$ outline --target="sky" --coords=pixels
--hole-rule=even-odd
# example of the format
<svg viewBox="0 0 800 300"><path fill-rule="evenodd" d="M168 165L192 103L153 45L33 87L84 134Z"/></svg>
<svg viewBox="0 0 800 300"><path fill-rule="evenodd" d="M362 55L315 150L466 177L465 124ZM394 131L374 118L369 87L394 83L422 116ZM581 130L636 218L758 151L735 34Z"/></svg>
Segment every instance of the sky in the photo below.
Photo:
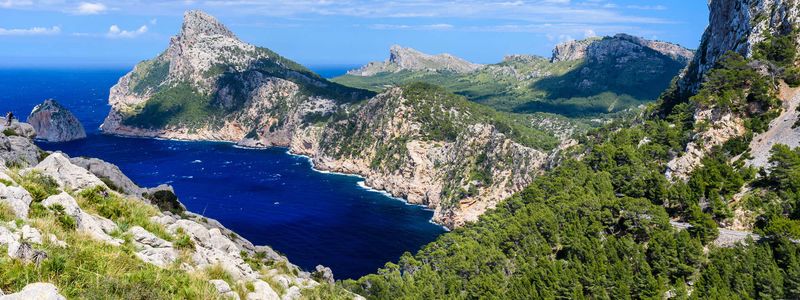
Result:
<svg viewBox="0 0 800 300"><path fill-rule="evenodd" d="M536 1L492 0L407 0L403 1L343 0L302 0L286 1L264 0L181 0L169 1L125 0L110 1L28 0L0 0L0 67L129 67L140 61L154 57L166 48L170 38L179 31L184 10L200 9L216 16L244 41L271 49L302 64L310 66L355 65L387 59L390 45L397 44L429 53L449 53L477 63L494 63L511 54L533 54L549 56L554 46L563 41L624 33L676 43L692 49L697 47L708 20L707 2L698 0L540 0Z"/></svg>

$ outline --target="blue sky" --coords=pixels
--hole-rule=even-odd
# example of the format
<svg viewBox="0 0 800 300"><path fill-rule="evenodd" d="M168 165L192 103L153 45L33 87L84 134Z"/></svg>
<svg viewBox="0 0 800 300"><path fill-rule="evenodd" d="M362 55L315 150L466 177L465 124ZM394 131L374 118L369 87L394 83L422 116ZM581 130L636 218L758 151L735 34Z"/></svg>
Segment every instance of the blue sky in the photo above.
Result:
<svg viewBox="0 0 800 300"><path fill-rule="evenodd" d="M450 53L478 63L494 63L509 54L530 54L549 55L553 46L561 41L622 32L681 44L690 48L696 48L708 21L706 1L692 0L664 0L642 1L614 0L540 0L536 1L494 0L438 1L428 0L386 1L358 0L307 0L285 1L261 0L188 0L166 1L126 0L109 1L27 0L0 0L0 66L121 66L128 67L141 60L153 57L165 48L171 36L179 31L183 11L191 9L201 9L217 17L245 41L272 49L285 56L307 65L355 65L388 58L388 47L394 43L432 53Z"/></svg>

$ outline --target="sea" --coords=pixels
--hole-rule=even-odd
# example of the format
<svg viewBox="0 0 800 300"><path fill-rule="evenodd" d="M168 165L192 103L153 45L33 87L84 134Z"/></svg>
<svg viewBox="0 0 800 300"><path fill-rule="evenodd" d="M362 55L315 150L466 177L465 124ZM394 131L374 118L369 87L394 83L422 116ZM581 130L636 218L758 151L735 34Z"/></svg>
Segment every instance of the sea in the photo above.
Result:
<svg viewBox="0 0 800 300"><path fill-rule="evenodd" d="M395 261L405 252L415 252L444 232L444 228L430 222L433 212L423 207L408 204L402 200L364 186L362 177L315 171L306 157L290 155L284 147L260 150L239 148L230 143L210 142L192 142L110 136L101 134L99 127L109 110L107 102L109 90L128 69L41 69L0 69L0 113L11 111L24 120L35 105L48 98L54 98L73 112L87 129L88 139L64 143L38 143L43 149L63 152L71 156L96 157L115 164L139 186L152 187L162 184L172 185L180 199L190 211L215 219L257 245L268 245L288 257L291 262L310 272L318 265L329 266L337 279L354 279L376 271L387 262ZM339 76L352 67L320 66L314 70L326 77Z"/></svg>

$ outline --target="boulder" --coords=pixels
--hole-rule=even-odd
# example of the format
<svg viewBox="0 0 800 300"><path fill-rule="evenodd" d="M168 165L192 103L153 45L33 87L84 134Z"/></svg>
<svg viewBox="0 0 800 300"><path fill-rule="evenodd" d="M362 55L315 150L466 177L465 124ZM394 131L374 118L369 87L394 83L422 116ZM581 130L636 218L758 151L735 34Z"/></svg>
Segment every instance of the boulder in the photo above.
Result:
<svg viewBox="0 0 800 300"><path fill-rule="evenodd" d="M167 211L174 214L179 214L186 211L185 207L178 199L172 187L168 185L160 185L157 187L146 190L146 197L152 204L156 206L162 211Z"/></svg>
<svg viewBox="0 0 800 300"><path fill-rule="evenodd" d="M109 187L119 192L129 195L140 197L146 190L137 185L120 170L117 166L99 159L93 158L88 158L78 157L76 158L70 158L70 162L87 170L99 178L104 179Z"/></svg>
<svg viewBox="0 0 800 300"><path fill-rule="evenodd" d="M128 231L132 236L134 242L138 250L135 255L145 262L161 267L166 267L176 261L178 257L178 253L173 247L172 243L169 242L158 237L141 227L135 226Z"/></svg>
<svg viewBox="0 0 800 300"><path fill-rule="evenodd" d="M249 300L280 300L279 296L272 288L269 284L261 280L256 280L254 283L254 291L247 294L246 299Z"/></svg>
<svg viewBox="0 0 800 300"><path fill-rule="evenodd" d="M52 284L48 283L33 283L27 285L19 292L12 294L7 295L0 297L0 300L29 300L33 299L40 300L67 300L64 296L60 295L57 287Z"/></svg>
<svg viewBox="0 0 800 300"><path fill-rule="evenodd" d="M42 205L49 208L55 205L58 205L64 208L64 213L75 220L78 229L88 234L96 240L105 242L116 246L121 245L124 241L107 235L117 229L116 224L109 220L101 217L92 215L81 210L74 198L65 192L62 192L61 194L50 196L42 202Z"/></svg>
<svg viewBox="0 0 800 300"><path fill-rule="evenodd" d="M6 186L2 183L0 183L0 203L4 203L13 210L16 217L22 219L27 219L30 205L32 201L32 197L25 189L20 187Z"/></svg>
<svg viewBox="0 0 800 300"><path fill-rule="evenodd" d="M231 289L231 288L228 284L228 283L223 280L215 279L216 280L211 280L208 282L215 286L216 290L218 291L220 295L229 299L236 299L236 300L240 299L239 295Z"/></svg>
<svg viewBox="0 0 800 300"><path fill-rule="evenodd" d="M20 231L21 235L21 240L27 242L34 244L42 244L42 237L41 233L37 229L26 224L22 227Z"/></svg>
<svg viewBox="0 0 800 300"><path fill-rule="evenodd" d="M96 176L85 169L71 163L68 157L64 153L57 152L51 154L36 166L34 169L39 171L54 178L59 185L64 188L69 188L79 190L85 189L97 186L101 186L106 187L105 183Z"/></svg>
<svg viewBox="0 0 800 300"><path fill-rule="evenodd" d="M281 298L281 300L294 300L301 299L302 296L300 287L295 286L291 286L293 287L288 288L284 294Z"/></svg>
<svg viewBox="0 0 800 300"><path fill-rule="evenodd" d="M53 99L49 99L36 106L28 117L27 122L31 124L37 134L35 138L50 142L64 142L86 138L86 133L83 126L71 112Z"/></svg>
<svg viewBox="0 0 800 300"><path fill-rule="evenodd" d="M26 167L36 165L39 161L41 151L28 137L12 136L7 137L0 133L0 160L5 161L4 165L7 163L15 164L21 167Z"/></svg>
<svg viewBox="0 0 800 300"><path fill-rule="evenodd" d="M322 283L326 283L333 284L335 281L332 270L329 268L322 265L317 265L315 269L317 269L312 273L312 277L316 280Z"/></svg>
<svg viewBox="0 0 800 300"><path fill-rule="evenodd" d="M11 126L6 126L6 119L0 116L0 132L7 136L17 136L29 139L36 137L36 131L33 126L27 123L20 122L16 120L13 120Z"/></svg>

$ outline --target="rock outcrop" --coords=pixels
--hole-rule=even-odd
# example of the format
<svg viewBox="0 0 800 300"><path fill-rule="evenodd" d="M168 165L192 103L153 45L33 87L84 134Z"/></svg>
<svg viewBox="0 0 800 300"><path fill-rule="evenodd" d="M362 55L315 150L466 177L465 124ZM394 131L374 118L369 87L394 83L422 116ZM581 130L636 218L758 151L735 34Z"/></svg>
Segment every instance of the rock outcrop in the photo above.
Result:
<svg viewBox="0 0 800 300"><path fill-rule="evenodd" d="M348 74L359 76L370 76L385 72L396 73L402 71L450 72L455 73L468 73L480 69L483 65L472 63L449 54L429 55L411 48L407 48L397 45L393 45L390 49L390 55L388 60L383 62L372 62L358 69L348 71Z"/></svg>
<svg viewBox="0 0 800 300"><path fill-rule="evenodd" d="M585 59L603 60L612 55L623 57L627 55L637 55L642 52L642 49L648 49L669 57L674 60L683 64L686 64L693 59L694 55L692 51L678 45L666 42L649 40L626 34L618 34L612 37L594 38L564 42L558 45L554 48L551 60L553 62L571 61ZM633 60L636 58L631 57L623 60Z"/></svg>
<svg viewBox="0 0 800 300"><path fill-rule="evenodd" d="M51 98L34 107L34 108L28 117L27 122L32 125L36 132L37 139L52 142L66 142L86 138L86 133L82 125L76 117L66 108Z"/></svg>
<svg viewBox="0 0 800 300"><path fill-rule="evenodd" d="M66 300L66 298L59 293L57 287L52 284L46 283L31 283L23 288L22 290L16 293L10 294L4 296L0 292L0 300L34 300L32 299L41 300Z"/></svg>
<svg viewBox="0 0 800 300"><path fill-rule="evenodd" d="M755 45L764 40L767 34L780 35L790 33L798 22L800 17L800 12L797 7L797 1L791 0L712 0L708 2L710 14L709 25L702 38L700 46L694 59L683 78L679 82L680 87L687 92L693 93L697 91L703 81L705 76L728 51L732 51L740 54L745 57L752 57Z"/></svg>

